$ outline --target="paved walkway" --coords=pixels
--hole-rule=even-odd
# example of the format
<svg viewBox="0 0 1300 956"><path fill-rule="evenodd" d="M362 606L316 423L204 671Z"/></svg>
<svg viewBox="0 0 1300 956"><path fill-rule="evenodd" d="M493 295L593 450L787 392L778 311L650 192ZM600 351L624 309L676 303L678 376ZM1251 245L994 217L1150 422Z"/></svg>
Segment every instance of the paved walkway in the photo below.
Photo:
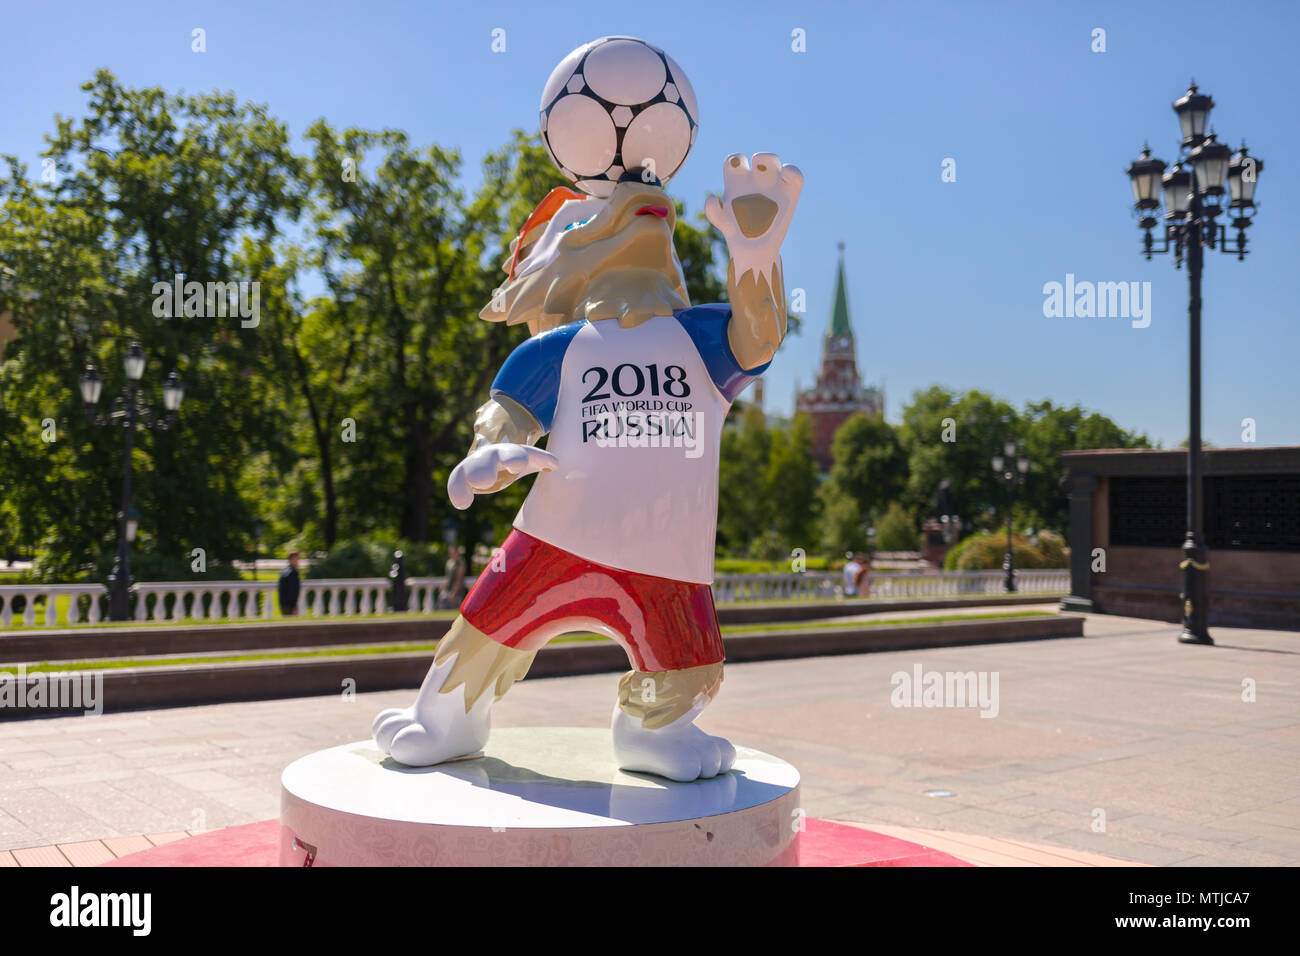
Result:
<svg viewBox="0 0 1300 956"><path fill-rule="evenodd" d="M784 757L802 770L805 810L810 817L855 822L981 863L1098 862L1098 856L1152 864L1298 864L1300 855L1300 633L1220 628L1213 649L1178 645L1174 625L1123 618L1089 617L1085 638L743 664L729 667L723 691L700 723L707 729ZM0 863L24 863L22 850L88 844L69 852L95 855L118 839L150 834L149 842L278 816L278 773L298 755L364 737L377 709L409 703L410 691L343 697L308 698L0 724L0 850ZM494 711L497 725L605 725L614 695L614 674L523 682ZM893 674L981 671L998 679L997 716L984 719L975 708L892 706Z"/></svg>

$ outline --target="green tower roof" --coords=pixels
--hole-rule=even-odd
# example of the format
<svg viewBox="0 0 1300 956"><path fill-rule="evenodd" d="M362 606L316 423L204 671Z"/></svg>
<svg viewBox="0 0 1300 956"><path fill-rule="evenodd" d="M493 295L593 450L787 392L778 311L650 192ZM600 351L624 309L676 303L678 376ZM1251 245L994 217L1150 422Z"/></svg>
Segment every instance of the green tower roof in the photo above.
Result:
<svg viewBox="0 0 1300 956"><path fill-rule="evenodd" d="M853 336L849 316L843 256L844 242L839 242L838 247L839 255L836 284L831 322L827 333L828 337Z"/></svg>

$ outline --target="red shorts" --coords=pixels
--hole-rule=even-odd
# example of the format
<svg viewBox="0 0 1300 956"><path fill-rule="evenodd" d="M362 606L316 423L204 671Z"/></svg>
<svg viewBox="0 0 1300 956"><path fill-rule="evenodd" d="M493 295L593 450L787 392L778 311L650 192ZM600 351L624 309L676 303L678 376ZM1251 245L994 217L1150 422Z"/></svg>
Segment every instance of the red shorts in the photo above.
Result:
<svg viewBox="0 0 1300 956"><path fill-rule="evenodd" d="M710 586L626 571L588 561L514 529L488 567L481 574L459 609L471 625L502 645L536 651L560 633L590 630L608 636L623 646L638 671L674 670L721 662L725 655Z"/></svg>

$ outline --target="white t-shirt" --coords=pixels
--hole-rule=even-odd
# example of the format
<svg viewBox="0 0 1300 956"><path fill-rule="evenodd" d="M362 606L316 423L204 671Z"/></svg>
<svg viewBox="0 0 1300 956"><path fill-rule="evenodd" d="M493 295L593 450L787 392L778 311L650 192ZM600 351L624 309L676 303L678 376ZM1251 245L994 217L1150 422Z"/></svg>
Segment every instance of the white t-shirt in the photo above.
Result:
<svg viewBox="0 0 1300 956"><path fill-rule="evenodd" d="M844 583L843 587L845 596L856 596L857 592L857 587L856 580L858 573L862 570L863 566L855 560L850 560L845 566L843 571Z"/></svg>
<svg viewBox="0 0 1300 956"><path fill-rule="evenodd" d="M513 525L521 531L596 563L682 581L712 584L717 510L719 437L733 398L767 366L748 371L740 369L726 341L730 310L725 306L701 306L623 329L616 320L574 322L529 338L512 353L493 383L492 394L505 394L529 409L549 434L547 449L559 460L557 470L539 474Z"/></svg>

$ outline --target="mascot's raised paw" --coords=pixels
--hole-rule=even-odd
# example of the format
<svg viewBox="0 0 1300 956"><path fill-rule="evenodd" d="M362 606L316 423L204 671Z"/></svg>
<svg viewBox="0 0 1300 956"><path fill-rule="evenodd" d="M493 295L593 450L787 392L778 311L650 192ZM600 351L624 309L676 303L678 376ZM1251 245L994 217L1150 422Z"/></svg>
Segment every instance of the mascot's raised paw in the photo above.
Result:
<svg viewBox="0 0 1300 956"><path fill-rule="evenodd" d="M710 196L704 205L707 218L723 235L738 278L752 270L763 272L779 257L780 248L792 218L803 183L802 172L793 164L783 164L774 153L756 153L750 160L740 153L733 153L724 160L723 175L724 188L722 197Z"/></svg>

